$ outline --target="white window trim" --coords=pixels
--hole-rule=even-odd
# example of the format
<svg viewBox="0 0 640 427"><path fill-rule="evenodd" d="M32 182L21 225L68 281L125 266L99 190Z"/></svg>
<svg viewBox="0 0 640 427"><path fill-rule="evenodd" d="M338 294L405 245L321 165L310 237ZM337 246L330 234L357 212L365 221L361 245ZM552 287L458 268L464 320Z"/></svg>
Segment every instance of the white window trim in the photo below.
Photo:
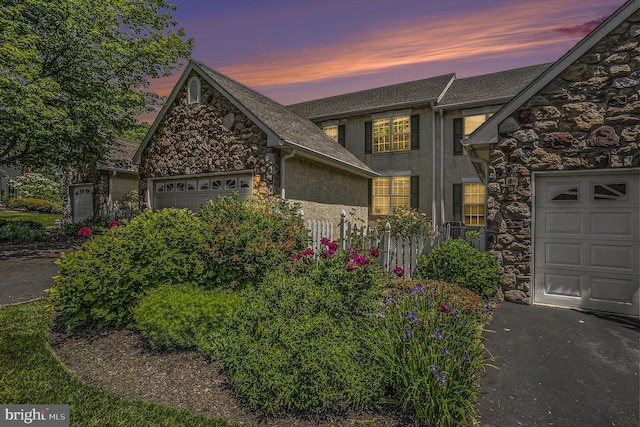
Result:
<svg viewBox="0 0 640 427"><path fill-rule="evenodd" d="M389 179L388 188L388 196L386 196L388 205L389 212L386 214L379 214L374 212L375 208L375 195L373 192L375 188L375 183L372 187L372 205L371 207L373 216L386 216L393 215L393 178L408 178L409 190L408 194L409 202L407 206L410 207L411 205L411 173L402 174L396 171L395 173L387 175L376 177L382 179Z"/></svg>
<svg viewBox="0 0 640 427"><path fill-rule="evenodd" d="M375 144L372 140L372 154L383 154L407 152L411 151L411 141L409 140L409 147L408 149L393 150L393 119L397 117L402 117L407 116L409 119L409 139L411 138L411 123L412 109L403 109L405 110L388 111L386 112L373 114L370 116L372 123L377 120L389 120L389 150L381 151L375 151ZM373 134L371 138L374 138Z"/></svg>

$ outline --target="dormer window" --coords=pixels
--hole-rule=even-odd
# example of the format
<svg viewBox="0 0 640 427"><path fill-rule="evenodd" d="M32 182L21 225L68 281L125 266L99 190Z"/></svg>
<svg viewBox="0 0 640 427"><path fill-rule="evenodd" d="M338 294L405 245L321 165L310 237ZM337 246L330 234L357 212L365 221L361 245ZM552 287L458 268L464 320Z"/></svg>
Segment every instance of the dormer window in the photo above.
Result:
<svg viewBox="0 0 640 427"><path fill-rule="evenodd" d="M200 89L201 91L200 83L200 79L197 77L192 77L189 81L187 87L187 91L188 105L191 106L196 105L200 103Z"/></svg>

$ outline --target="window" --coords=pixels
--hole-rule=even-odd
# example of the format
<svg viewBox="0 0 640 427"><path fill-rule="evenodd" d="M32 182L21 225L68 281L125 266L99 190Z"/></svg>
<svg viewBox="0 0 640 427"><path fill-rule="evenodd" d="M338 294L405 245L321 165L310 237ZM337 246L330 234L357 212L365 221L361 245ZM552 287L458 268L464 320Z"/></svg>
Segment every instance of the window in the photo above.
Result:
<svg viewBox="0 0 640 427"><path fill-rule="evenodd" d="M398 116L400 117L387 118L374 120L372 125L373 129L373 151L377 152L409 150L411 141L410 122L410 116Z"/></svg>
<svg viewBox="0 0 640 427"><path fill-rule="evenodd" d="M401 115L377 118L372 121L365 122L365 154L398 151L416 150L419 149L419 115Z"/></svg>
<svg viewBox="0 0 640 427"><path fill-rule="evenodd" d="M464 224L468 226L483 226L485 223L485 188L483 183L464 183Z"/></svg>
<svg viewBox="0 0 640 427"><path fill-rule="evenodd" d="M598 184L594 185L593 190L593 200L627 200L627 185L624 183L611 183L609 184Z"/></svg>
<svg viewBox="0 0 640 427"><path fill-rule="evenodd" d="M323 127L323 131L330 137L335 141L338 142L338 125L329 125L331 126L327 126Z"/></svg>
<svg viewBox="0 0 640 427"><path fill-rule="evenodd" d="M488 114L484 114L468 116L464 117L464 133L462 137L467 138L489 118L494 114L489 112Z"/></svg>
<svg viewBox="0 0 640 427"><path fill-rule="evenodd" d="M187 92L188 106L200 104L200 81L198 77L193 77L188 81Z"/></svg>
<svg viewBox="0 0 640 427"><path fill-rule="evenodd" d="M372 181L372 210L374 215L389 215L393 213L394 208L399 207L409 207L412 195L411 191L410 178L408 175L403 177L394 177L374 178Z"/></svg>
<svg viewBox="0 0 640 427"><path fill-rule="evenodd" d="M485 186L481 183L463 183L463 184L453 184L453 221L461 221L468 226L485 226Z"/></svg>

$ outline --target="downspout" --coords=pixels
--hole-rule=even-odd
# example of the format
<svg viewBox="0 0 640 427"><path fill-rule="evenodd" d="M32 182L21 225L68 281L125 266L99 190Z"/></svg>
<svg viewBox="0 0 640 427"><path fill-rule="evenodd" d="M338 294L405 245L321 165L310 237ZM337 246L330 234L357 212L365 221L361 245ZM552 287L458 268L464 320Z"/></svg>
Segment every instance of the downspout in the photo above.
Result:
<svg viewBox="0 0 640 427"><path fill-rule="evenodd" d="M281 157L280 174L281 199L284 200L285 198L285 164L286 160L291 158L295 156L296 153L296 149L293 149L290 153L286 155Z"/></svg>
<svg viewBox="0 0 640 427"><path fill-rule="evenodd" d="M440 167L440 196L441 214L441 218L444 225L445 218L445 189L444 176L445 178L444 169L444 157L445 159L444 150L444 110L440 109Z"/></svg>
<svg viewBox="0 0 640 427"><path fill-rule="evenodd" d="M435 106L435 102L431 101L432 123L432 213L432 217L433 225L437 225L437 211L436 188L437 175L436 164L437 166L436 156L437 152L436 147L436 142L437 138L436 133L436 125Z"/></svg>

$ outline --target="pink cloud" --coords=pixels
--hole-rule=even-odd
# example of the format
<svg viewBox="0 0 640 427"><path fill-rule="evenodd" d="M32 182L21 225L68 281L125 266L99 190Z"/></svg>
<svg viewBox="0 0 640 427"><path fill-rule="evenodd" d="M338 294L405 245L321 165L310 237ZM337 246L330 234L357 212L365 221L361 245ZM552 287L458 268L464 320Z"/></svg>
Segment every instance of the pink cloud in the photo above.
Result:
<svg viewBox="0 0 640 427"><path fill-rule="evenodd" d="M601 18L571 27L557 28L553 30L555 32L572 36L578 36L583 37L590 33L594 29L607 18L602 16Z"/></svg>

